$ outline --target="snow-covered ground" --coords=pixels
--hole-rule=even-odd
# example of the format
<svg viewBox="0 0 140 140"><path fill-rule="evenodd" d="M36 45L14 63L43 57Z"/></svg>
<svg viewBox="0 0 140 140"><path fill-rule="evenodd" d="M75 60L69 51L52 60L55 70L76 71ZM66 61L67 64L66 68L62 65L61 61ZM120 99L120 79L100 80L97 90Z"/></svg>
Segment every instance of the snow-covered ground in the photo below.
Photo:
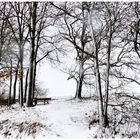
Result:
<svg viewBox="0 0 140 140"><path fill-rule="evenodd" d="M44 105L42 102L33 107L28 108L26 107L20 108L18 103L10 107L4 106L0 106L0 138L21 138L25 139L30 138L44 139L49 138L67 138L65 139L74 138L81 138L79 139L86 138L140 138L140 101L131 99L128 97L122 98L117 101L118 105L119 104L125 103L125 105L109 107L109 127L104 129L99 126L98 121L98 113L97 100L92 99L80 100L70 100L70 98L63 98L57 97L48 104ZM110 103L116 104L116 100L110 100ZM92 125L89 125L92 120Z"/></svg>
<svg viewBox="0 0 140 140"><path fill-rule="evenodd" d="M13 104L10 108L6 107L0 107L0 133L1 137L12 138L93 138L93 133L94 133L92 129L90 131L89 126L89 124L92 119L93 113L93 112L97 111L97 107L96 102L91 99L89 100L71 100L64 98L61 98L50 101L50 104L48 104L44 105L43 102L38 104L37 106L29 108L25 107L24 108L20 108L18 104L14 105Z"/></svg>

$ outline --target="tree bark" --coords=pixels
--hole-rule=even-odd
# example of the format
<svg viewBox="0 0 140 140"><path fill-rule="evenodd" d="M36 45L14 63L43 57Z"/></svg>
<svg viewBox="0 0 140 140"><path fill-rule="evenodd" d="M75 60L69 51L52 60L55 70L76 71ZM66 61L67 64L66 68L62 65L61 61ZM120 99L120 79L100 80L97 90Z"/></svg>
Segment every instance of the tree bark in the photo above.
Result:
<svg viewBox="0 0 140 140"><path fill-rule="evenodd" d="M107 60L106 73L105 88L106 97L105 102L105 110L104 119L104 123L105 127L108 126L108 103L109 89L109 83L110 69L110 59L111 47L111 43L112 35L110 32L109 44L108 42L107 53Z"/></svg>
<svg viewBox="0 0 140 140"><path fill-rule="evenodd" d="M20 90L20 82L17 84L19 84L18 87L18 101L20 105L20 94L21 96L20 92L21 88Z"/></svg>
<svg viewBox="0 0 140 140"><path fill-rule="evenodd" d="M17 83L18 73L19 62L18 60L17 67L15 74L15 79L13 89L13 103L15 103L16 97L16 87Z"/></svg>
<svg viewBox="0 0 140 140"><path fill-rule="evenodd" d="M96 36L93 28L92 21L92 14L90 10L89 12L89 23L90 27L91 35L92 40L94 49L94 54L96 58L93 58L94 60L95 76L96 88L97 95L99 96L99 121L101 126L105 125L104 124L104 111L103 98L102 91L101 80L99 67L98 52L99 50L98 49L100 44L98 43L97 42Z"/></svg>
<svg viewBox="0 0 140 140"><path fill-rule="evenodd" d="M30 62L29 75L29 79L28 90L27 101L26 99L27 105L28 107L33 106L32 99L33 101L33 78L34 70L33 66L34 56L34 49L33 47L31 51Z"/></svg>
<svg viewBox="0 0 140 140"><path fill-rule="evenodd" d="M12 60L10 60L11 65L10 70L10 80L9 93L8 102L8 106L12 105L11 104L11 98L12 86Z"/></svg>
<svg viewBox="0 0 140 140"><path fill-rule="evenodd" d="M96 58L94 62L95 64L95 75L96 89L97 94L99 97L99 104L98 102L99 106L99 115L100 125L103 126L104 124L104 115L103 100L102 89L101 84L100 71L99 72L98 58L96 54L97 60Z"/></svg>
<svg viewBox="0 0 140 140"><path fill-rule="evenodd" d="M35 58L34 60L35 52L35 40L36 24L36 18L37 14L36 16L37 8L37 4L39 3L35 2L32 2L33 7L32 8L33 11L31 13L31 27L30 31L31 37L31 47L30 60L29 75L29 79L28 94L26 104L28 107L33 106L33 94L34 90L33 92L34 86L33 88L34 84L34 80L33 82L34 74L34 64Z"/></svg>
<svg viewBox="0 0 140 140"><path fill-rule="evenodd" d="M20 61L20 72L19 70L20 74L19 76L20 80L20 105L23 106L23 49L20 48L21 53L20 54L20 58L21 56ZM22 46L21 45L21 47L22 47Z"/></svg>
<svg viewBox="0 0 140 140"><path fill-rule="evenodd" d="M33 98L32 96L33 100L35 95L36 81L36 73L37 63L36 63L37 51L35 54L34 66L33 77Z"/></svg>
<svg viewBox="0 0 140 140"><path fill-rule="evenodd" d="M84 66L84 62L80 60L78 61L80 61L79 68L79 79L77 83L77 86L75 98L81 99L82 97L81 93L82 95L82 89L84 76L84 72L82 71L84 71L83 66Z"/></svg>
<svg viewBox="0 0 140 140"><path fill-rule="evenodd" d="M24 102L26 102L27 94L27 90L28 86L27 88L28 84L28 79L29 69L27 69L25 81L25 87L24 98Z"/></svg>

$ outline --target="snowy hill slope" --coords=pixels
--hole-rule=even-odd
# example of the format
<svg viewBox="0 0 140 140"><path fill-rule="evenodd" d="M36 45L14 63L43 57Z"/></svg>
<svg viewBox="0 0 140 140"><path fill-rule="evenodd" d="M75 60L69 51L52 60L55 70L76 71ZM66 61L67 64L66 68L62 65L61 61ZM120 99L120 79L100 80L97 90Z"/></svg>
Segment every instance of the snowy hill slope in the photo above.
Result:
<svg viewBox="0 0 140 140"><path fill-rule="evenodd" d="M90 116L93 116L93 111L97 110L96 104L97 103L92 100L85 100L81 101L77 100L68 100L65 98L59 98L61 99L53 100L49 104L43 105L43 103L41 103L34 107L29 108L23 107L25 108L20 108L18 104L14 105L13 104L10 108L4 107L0 107L0 126L1 124L0 133L1 137L12 138L91 138L93 137L93 133L89 128L89 124L92 119Z"/></svg>

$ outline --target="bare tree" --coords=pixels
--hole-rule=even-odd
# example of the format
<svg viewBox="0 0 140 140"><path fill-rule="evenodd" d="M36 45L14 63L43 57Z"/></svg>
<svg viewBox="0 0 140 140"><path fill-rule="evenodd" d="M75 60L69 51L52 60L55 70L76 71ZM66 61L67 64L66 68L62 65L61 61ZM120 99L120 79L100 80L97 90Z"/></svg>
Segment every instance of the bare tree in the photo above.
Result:
<svg viewBox="0 0 140 140"><path fill-rule="evenodd" d="M47 33L45 31L46 28L50 26L53 26L53 21L51 17L49 17L50 8L50 3L48 2L30 2L28 3L29 9L29 17L30 17L28 26L30 35L29 37L31 49L30 50L30 59L29 72L28 91L27 98L26 102L27 106L32 106L32 102L34 97L35 86L36 76L36 72L37 64L48 56L49 56L49 54L55 50L51 47L46 48L45 43L47 44L49 41L46 39L49 38L49 34L47 37ZM38 58L40 50L44 50L45 54L44 55ZM49 43L51 44L51 42ZM49 45L51 46L53 45Z"/></svg>
<svg viewBox="0 0 140 140"><path fill-rule="evenodd" d="M78 76L76 79L77 86L76 91L75 98L77 98L81 99L82 97L82 89L84 78L85 71L91 68L91 65L88 69L87 66L85 69L85 62L89 60L89 58L90 58L88 54L84 53L84 51L88 51L89 43L91 39L89 37L89 31L87 27L87 14L85 13L83 4L79 2L80 3L72 3L64 2L63 4L59 5L52 3L52 5L58 10L59 24L58 22L59 33L62 37L70 43L75 50L76 52L76 60L78 64L78 73L77 71ZM70 76L68 79L74 78L75 76L70 74ZM74 12L69 12L72 11ZM76 12L77 11L79 12Z"/></svg>
<svg viewBox="0 0 140 140"><path fill-rule="evenodd" d="M27 4L25 3L13 2L15 3L9 2L11 3L4 3L10 6L9 10L10 9L8 13L4 13L5 12L1 10L2 14L3 13L6 20L8 25L10 26L10 29L13 35L13 41L16 42L17 45L19 49L19 54L17 54L19 59L20 69L21 70L19 70L21 74L20 79L20 89L21 87L20 92L21 90L20 95L21 93L20 98L20 103L22 107L23 105L23 58L24 50L24 46L27 41L28 33L26 26L27 26L26 24L27 20L26 17L27 19L26 15L27 16L26 12L28 11L27 6Z"/></svg>

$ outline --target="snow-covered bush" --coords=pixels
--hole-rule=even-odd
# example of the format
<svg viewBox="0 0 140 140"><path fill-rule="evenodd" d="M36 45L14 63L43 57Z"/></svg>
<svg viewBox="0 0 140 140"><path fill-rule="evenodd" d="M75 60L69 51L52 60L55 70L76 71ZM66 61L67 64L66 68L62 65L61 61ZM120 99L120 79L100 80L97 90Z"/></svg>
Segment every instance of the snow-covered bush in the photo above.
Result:
<svg viewBox="0 0 140 140"><path fill-rule="evenodd" d="M7 98L6 92L6 88L1 85L3 84L0 84L0 105L7 105L8 101L6 98Z"/></svg>
<svg viewBox="0 0 140 140"><path fill-rule="evenodd" d="M125 96L120 98L119 99L116 106L114 106L110 107L109 122L109 127L104 129L104 134L103 132L102 137L109 138L117 138L115 137L124 138L140 138L140 108L140 101L139 99L137 100L130 97Z"/></svg>
<svg viewBox="0 0 140 140"><path fill-rule="evenodd" d="M1 127L0 130L3 137L4 135L4 138L21 138L25 136L32 136L32 138L35 138L36 134L41 128L46 129L46 126L41 124L42 123L36 122L30 122L26 121L19 123L21 122L13 122L9 120L5 120L0 122Z"/></svg>

